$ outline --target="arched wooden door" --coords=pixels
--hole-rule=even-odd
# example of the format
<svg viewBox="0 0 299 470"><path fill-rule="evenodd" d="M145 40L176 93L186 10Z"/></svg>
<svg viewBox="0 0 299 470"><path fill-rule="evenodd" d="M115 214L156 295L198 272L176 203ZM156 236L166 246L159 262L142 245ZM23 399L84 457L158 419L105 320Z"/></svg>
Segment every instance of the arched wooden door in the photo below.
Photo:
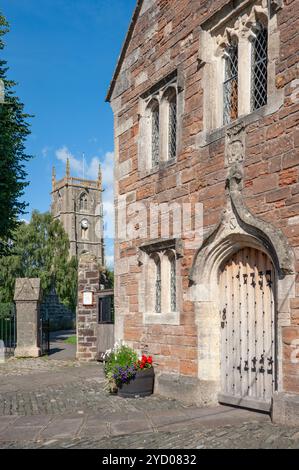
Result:
<svg viewBox="0 0 299 470"><path fill-rule="evenodd" d="M235 254L221 270L220 275L221 309L220 314L221 338L221 392L219 396L219 402L268 411L270 410L275 381L275 301L274 297L275 275L273 264L267 255L262 252L252 248L244 248Z"/></svg>

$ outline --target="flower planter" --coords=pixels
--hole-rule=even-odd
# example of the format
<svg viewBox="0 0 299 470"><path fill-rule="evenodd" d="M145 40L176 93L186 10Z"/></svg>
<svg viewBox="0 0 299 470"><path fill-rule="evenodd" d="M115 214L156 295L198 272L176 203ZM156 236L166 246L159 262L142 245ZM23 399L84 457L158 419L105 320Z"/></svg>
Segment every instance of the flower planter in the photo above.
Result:
<svg viewBox="0 0 299 470"><path fill-rule="evenodd" d="M145 397L153 394L154 386L154 368L152 367L137 372L135 379L130 381L130 383L121 385L118 389L118 395L121 397L126 398Z"/></svg>

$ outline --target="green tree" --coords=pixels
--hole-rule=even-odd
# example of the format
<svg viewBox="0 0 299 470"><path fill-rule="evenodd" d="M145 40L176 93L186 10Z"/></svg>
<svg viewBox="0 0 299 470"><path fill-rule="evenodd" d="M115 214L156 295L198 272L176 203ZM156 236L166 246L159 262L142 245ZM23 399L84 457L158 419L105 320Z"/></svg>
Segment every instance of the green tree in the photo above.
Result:
<svg viewBox="0 0 299 470"><path fill-rule="evenodd" d="M26 154L25 145L26 139L30 133L29 125L27 121L30 116L24 113L24 106L19 99L14 93L15 82L7 79L7 73L8 69L6 61L0 58L0 86L4 85L4 103L2 94L0 97L0 203L0 255L8 253L10 245L8 241L12 238L18 224L20 215L24 214L27 204L21 200L24 193L24 189L28 183L26 180L27 175L25 167L25 163L32 157ZM9 30L7 20L0 14L0 54L4 47L3 37Z"/></svg>
<svg viewBox="0 0 299 470"><path fill-rule="evenodd" d="M107 287L111 289L113 289L114 285L114 271L113 271L108 268L106 268L106 274L108 283Z"/></svg>
<svg viewBox="0 0 299 470"><path fill-rule="evenodd" d="M21 223L15 231L13 244L10 256L3 256L0 260L0 302L11 302L13 298L15 281L16 277L40 277L42 289L45 293L49 292L54 278L57 293L61 301L69 308L74 311L77 303L77 259L73 258L69 259L69 242L68 237L60 221L56 220L48 213L42 214L34 210L31 220L29 224Z"/></svg>

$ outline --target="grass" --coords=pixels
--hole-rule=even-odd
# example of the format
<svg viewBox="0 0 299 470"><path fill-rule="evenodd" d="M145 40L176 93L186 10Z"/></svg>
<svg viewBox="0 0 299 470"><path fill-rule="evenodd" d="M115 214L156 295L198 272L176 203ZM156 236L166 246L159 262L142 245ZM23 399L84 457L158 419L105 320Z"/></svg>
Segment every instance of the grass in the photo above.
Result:
<svg viewBox="0 0 299 470"><path fill-rule="evenodd" d="M71 336L64 340L65 343L68 344L76 345L77 343L77 337L78 336L74 335L72 336Z"/></svg>

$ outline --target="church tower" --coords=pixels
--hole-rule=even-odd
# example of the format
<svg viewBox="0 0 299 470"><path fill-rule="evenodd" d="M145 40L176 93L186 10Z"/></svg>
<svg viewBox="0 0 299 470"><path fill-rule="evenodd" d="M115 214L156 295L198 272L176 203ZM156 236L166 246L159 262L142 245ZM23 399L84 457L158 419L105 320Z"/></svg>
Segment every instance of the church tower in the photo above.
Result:
<svg viewBox="0 0 299 470"><path fill-rule="evenodd" d="M55 219L59 219L62 223L70 241L70 256L80 256L82 253L87 252L95 254L100 264L105 265L104 254L103 228L102 187L102 175L100 166L97 180L91 180L72 177L70 174L70 162L67 158L66 169L66 175L61 180L57 181L55 168L53 166L52 181L52 201L51 212Z"/></svg>

